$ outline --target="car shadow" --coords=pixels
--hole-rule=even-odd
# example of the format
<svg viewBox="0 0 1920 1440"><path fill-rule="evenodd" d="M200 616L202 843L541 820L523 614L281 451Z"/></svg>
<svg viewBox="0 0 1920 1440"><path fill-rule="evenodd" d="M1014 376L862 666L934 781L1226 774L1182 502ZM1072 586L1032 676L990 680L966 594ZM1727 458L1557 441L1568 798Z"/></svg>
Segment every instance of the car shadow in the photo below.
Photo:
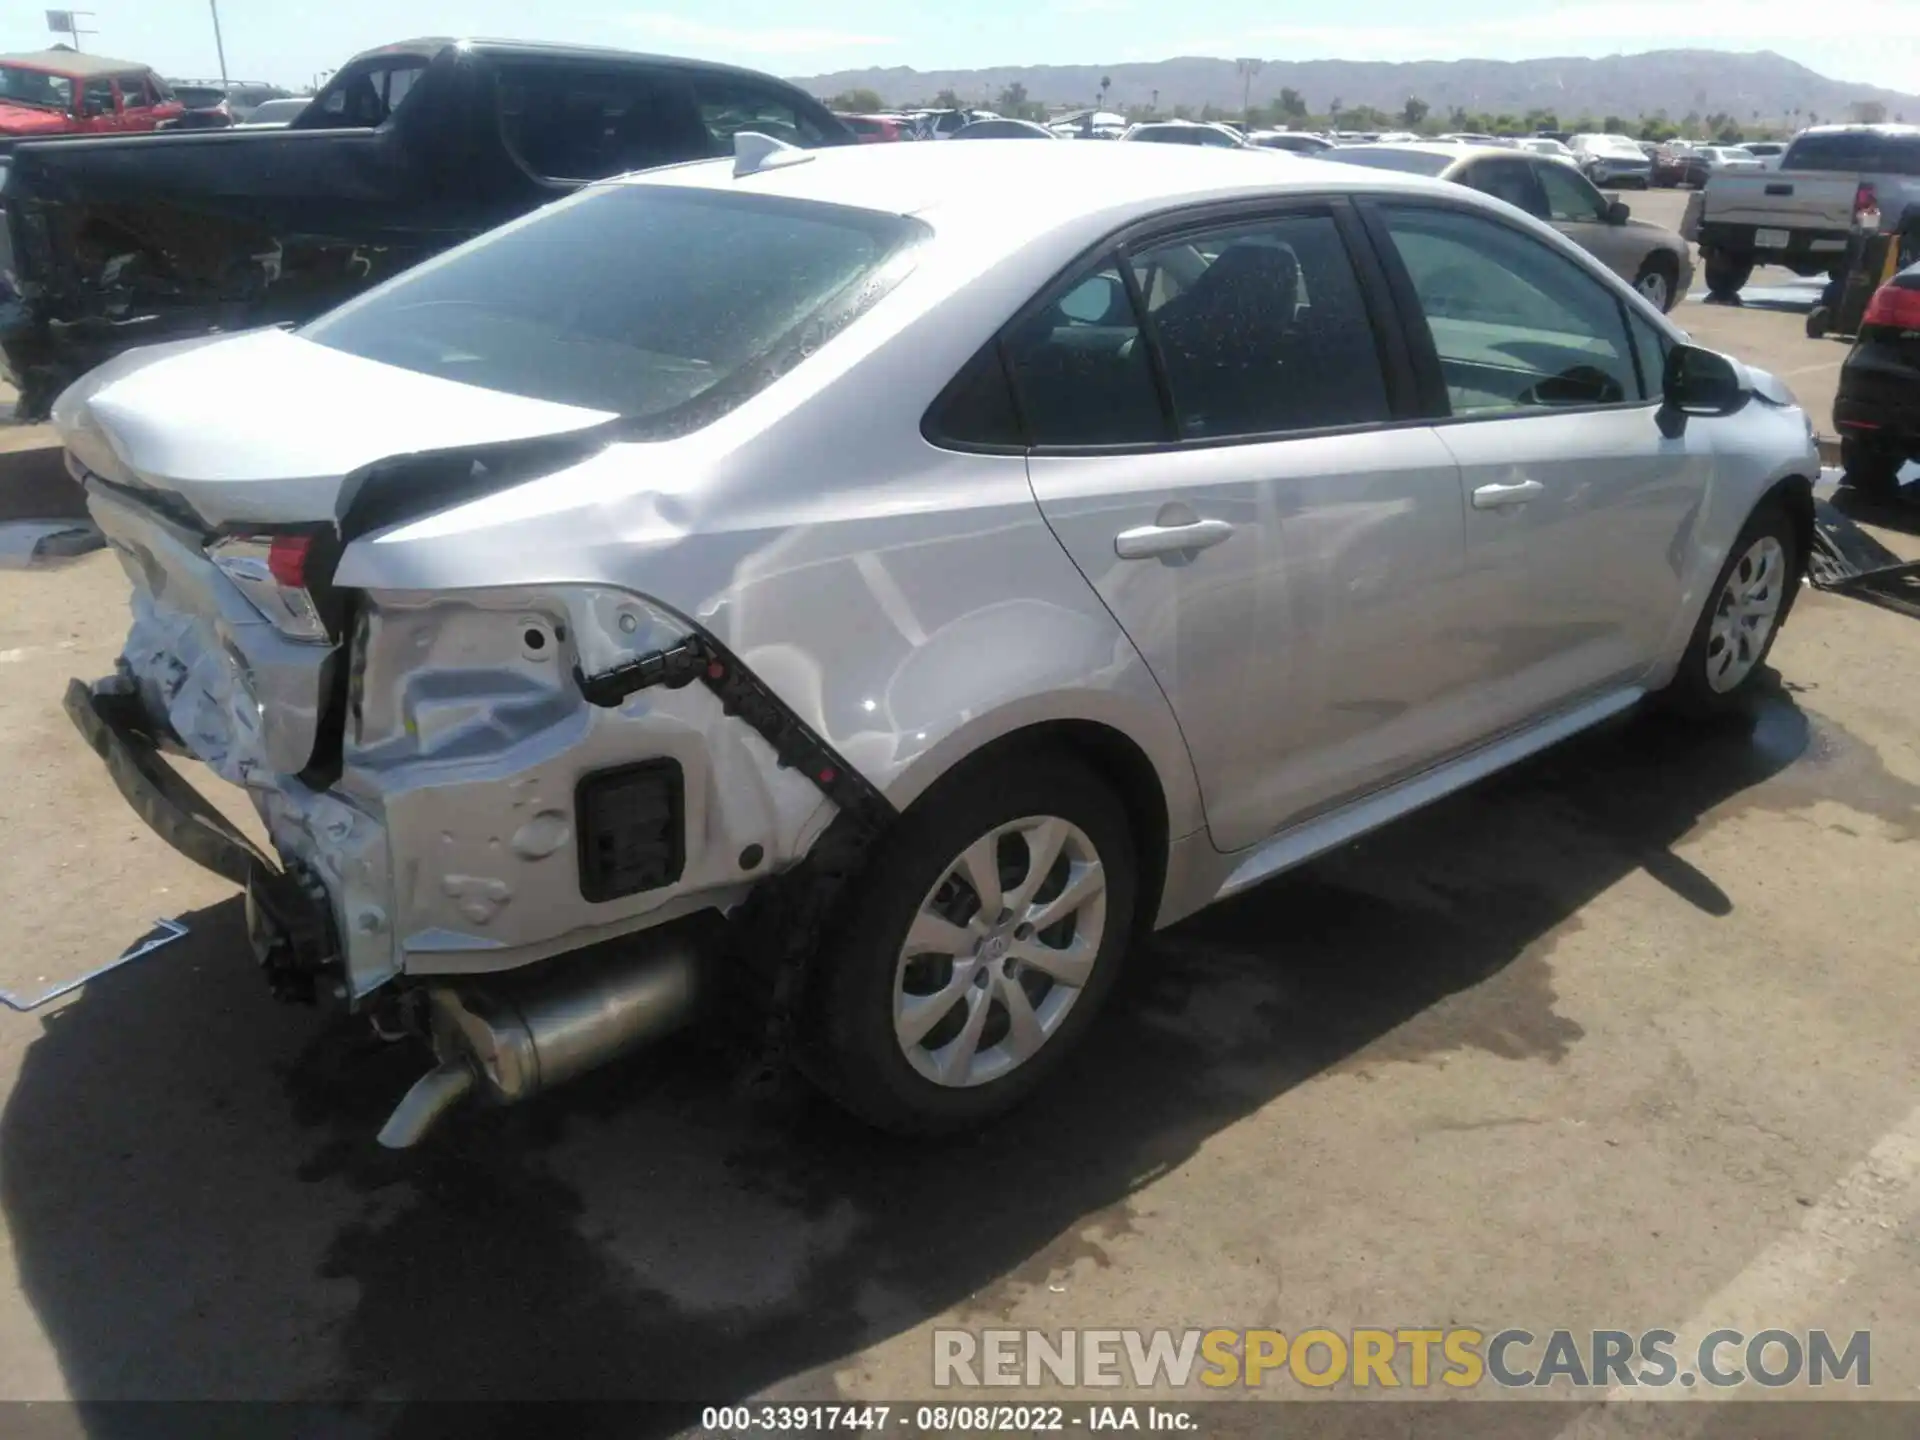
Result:
<svg viewBox="0 0 1920 1440"><path fill-rule="evenodd" d="M1913 535L1920 535L1920 473L1920 465L1911 464L1902 471L1903 482L1890 498L1865 495L1848 485L1839 486L1828 499L1835 509L1857 522Z"/></svg>
<svg viewBox="0 0 1920 1440"><path fill-rule="evenodd" d="M88 988L29 1047L0 1125L0 1192L19 1276L73 1395L89 1399L529 1400L637 1397L718 1403L782 1381L798 1394L833 1398L832 1367L863 1348L964 1302L986 1309L1082 1258L1105 1264L1105 1243L1132 1225L1130 1198L1221 1130L1315 1075L1478 1049L1516 1063L1556 1065L1583 1039L1580 1025L1558 1012L1549 950L1589 899L1639 869L1714 916L1732 908L1718 884L1674 853L1675 842L1748 806L1799 806L1828 793L1871 810L1920 803L1864 746L1773 687L1752 725L1704 730L1638 717L1606 727L1160 935L1134 965L1084 1052L1032 1105L976 1138L920 1145L875 1137L802 1089L752 1104L728 1094L729 1064L697 1040L676 1041L518 1110L463 1113L415 1153L380 1152L371 1134L421 1066L421 1053L271 1002L251 971L237 901L188 915L191 937ZM684 1414L628 1417L625 1434L672 1429Z"/></svg>

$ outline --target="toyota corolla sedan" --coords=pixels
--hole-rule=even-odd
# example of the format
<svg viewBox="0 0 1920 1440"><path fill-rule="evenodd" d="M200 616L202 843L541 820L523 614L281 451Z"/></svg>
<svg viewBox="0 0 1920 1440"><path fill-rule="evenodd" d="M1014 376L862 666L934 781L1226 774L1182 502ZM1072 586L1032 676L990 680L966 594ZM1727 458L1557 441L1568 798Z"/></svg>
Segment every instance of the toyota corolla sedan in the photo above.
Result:
<svg viewBox="0 0 1920 1440"><path fill-rule="evenodd" d="M246 888L252 941L271 985L421 1035L437 1057L381 1133L406 1146L464 1095L519 1101L694 1018L733 1023L875 1125L943 1131L996 1117L1070 1060L1141 937L1653 697L1696 717L1740 706L1789 611L1807 551L1817 457L1807 419L1775 379L1694 346L1632 288L1549 226L1462 186L1312 160L1149 145L868 147L802 153L749 133L735 156L600 183L408 272L312 323L129 352L67 391L55 411L71 464L131 582L132 625L116 674L69 688L68 711L138 812L174 846ZM258 849L183 781L168 757L194 756L252 800L272 842Z"/></svg>

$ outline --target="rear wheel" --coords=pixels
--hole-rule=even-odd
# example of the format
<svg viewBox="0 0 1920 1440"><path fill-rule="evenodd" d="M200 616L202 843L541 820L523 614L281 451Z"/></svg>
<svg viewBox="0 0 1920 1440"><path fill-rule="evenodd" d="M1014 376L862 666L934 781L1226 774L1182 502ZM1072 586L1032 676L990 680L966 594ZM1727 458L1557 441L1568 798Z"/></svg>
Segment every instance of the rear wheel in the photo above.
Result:
<svg viewBox="0 0 1920 1440"><path fill-rule="evenodd" d="M911 808L862 880L837 935L822 950L809 1014L814 1042L803 1051L806 1072L842 1104L877 1127L899 1133L942 1133L977 1125L1012 1108L1042 1083L1076 1046L1110 990L1132 933L1137 864L1126 812L1107 785L1069 753L1013 755L950 775Z"/></svg>
<svg viewBox="0 0 1920 1440"><path fill-rule="evenodd" d="M1635 281L1635 289L1662 313L1670 311L1676 302L1678 266L1670 256L1657 253L1646 257Z"/></svg>
<svg viewBox="0 0 1920 1440"><path fill-rule="evenodd" d="M1714 249L1703 256L1706 284L1710 293L1717 298L1728 299L1735 297L1748 282L1754 268L1752 256L1736 256Z"/></svg>
<svg viewBox="0 0 1920 1440"><path fill-rule="evenodd" d="M1665 698L1681 713L1702 717L1729 713L1743 706L1772 647L1800 574L1797 531L1783 504L1771 500L1755 511L1734 543Z"/></svg>
<svg viewBox="0 0 1920 1440"><path fill-rule="evenodd" d="M1890 498L1899 488L1898 474L1905 458L1898 449L1857 438L1848 437L1842 439L1841 456L1843 470L1842 483L1862 494L1880 498Z"/></svg>

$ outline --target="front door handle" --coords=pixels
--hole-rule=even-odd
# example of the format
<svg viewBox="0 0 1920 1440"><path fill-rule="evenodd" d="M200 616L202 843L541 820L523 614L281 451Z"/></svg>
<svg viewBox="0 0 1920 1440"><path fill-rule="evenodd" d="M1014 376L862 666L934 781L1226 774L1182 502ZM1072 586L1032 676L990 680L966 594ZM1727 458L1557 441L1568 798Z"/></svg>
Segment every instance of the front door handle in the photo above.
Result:
<svg viewBox="0 0 1920 1440"><path fill-rule="evenodd" d="M1217 519L1199 519L1185 524L1143 526L1122 532L1115 537L1114 548L1121 559L1141 559L1180 553L1193 553L1220 544L1234 534L1232 523Z"/></svg>
<svg viewBox="0 0 1920 1440"><path fill-rule="evenodd" d="M1522 504L1544 493L1544 484L1534 480L1527 480L1512 484L1490 484L1476 488L1471 495L1473 509L1495 509L1510 505Z"/></svg>

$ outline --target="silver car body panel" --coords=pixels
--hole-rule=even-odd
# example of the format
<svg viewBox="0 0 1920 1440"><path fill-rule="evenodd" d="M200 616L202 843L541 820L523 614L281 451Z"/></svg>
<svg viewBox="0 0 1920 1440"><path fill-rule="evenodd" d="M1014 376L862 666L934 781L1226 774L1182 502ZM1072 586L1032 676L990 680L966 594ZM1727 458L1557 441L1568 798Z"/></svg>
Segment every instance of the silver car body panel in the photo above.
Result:
<svg viewBox="0 0 1920 1440"><path fill-rule="evenodd" d="M306 671L282 676L274 637L231 585L153 508L93 482L92 504L130 564L138 620L126 663L147 686L174 660L190 674L157 713L183 715L190 748L249 790L282 852L326 877L356 994L397 975L504 969L740 896L806 853L834 807L701 686L647 689L606 710L586 704L570 671L595 675L701 629L720 642L897 808L996 739L1054 721L1101 726L1131 742L1159 780L1170 846L1161 924L1341 837L1439 793L1433 776L1484 774L1528 732L1552 736L1670 673L1713 575L1754 502L1784 476L1817 474L1803 415L1768 403L1688 427L1687 468L1636 499L1637 459L1580 469L1650 411L1565 415L1499 426L1442 425L1107 459L956 453L923 438L920 418L958 370L1014 313L1093 246L1126 225L1195 204L1328 192L1466 197L1457 187L1275 154L1263 165L1199 148L985 145L850 148L738 178L726 161L654 171L623 183L754 191L918 215L933 231L899 284L804 363L703 429L673 440L609 443L575 464L349 540L333 579L364 597L338 781L317 795L298 779L332 648L305 646ZM336 519L345 475L379 458L443 446L571 433L607 417L421 377L272 332L130 354L68 392L55 413L76 456L116 485L179 493L203 516L233 523ZM687 862L675 884L601 905L582 900L570 821L574 784L596 768L663 754L679 759L687 778ZM1230 505L1236 536L1184 568L1115 559L1111 534L1171 502ZM1462 496L1470 475L1531 468L1559 490L1523 527L1484 525ZM1492 662L1515 607L1531 609L1566 690L1522 677L1502 703ZM1602 556L1579 556L1579 528L1592 520L1614 560L1660 583L1591 635ZM1545 227L1521 220L1598 278L1602 268ZM1524 563L1532 545L1569 565Z"/></svg>

